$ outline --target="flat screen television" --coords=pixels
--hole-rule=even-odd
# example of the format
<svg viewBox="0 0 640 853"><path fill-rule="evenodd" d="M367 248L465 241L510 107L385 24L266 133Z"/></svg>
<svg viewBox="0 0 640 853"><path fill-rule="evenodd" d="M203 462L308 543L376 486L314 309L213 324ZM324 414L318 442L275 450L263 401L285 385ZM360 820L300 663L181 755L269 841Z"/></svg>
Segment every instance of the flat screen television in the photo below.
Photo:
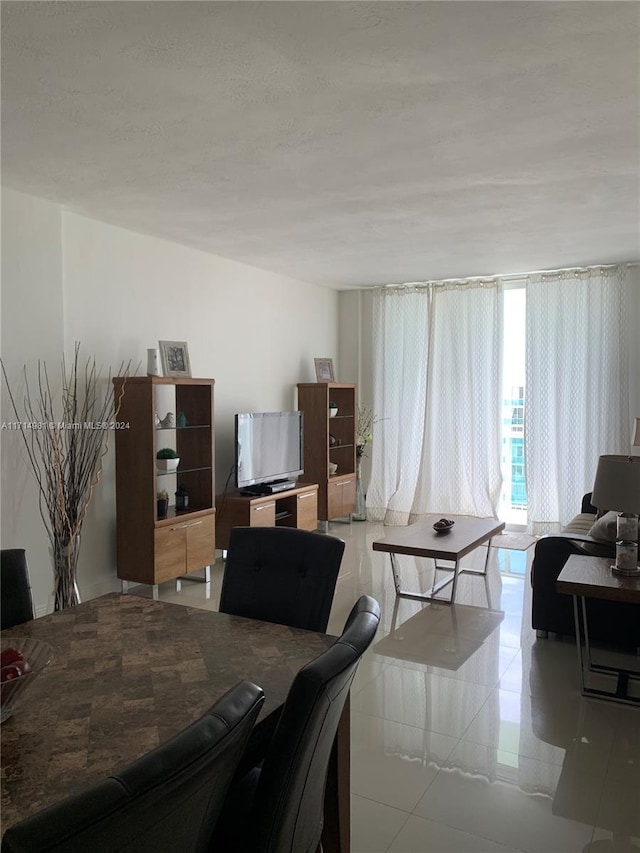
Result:
<svg viewBox="0 0 640 853"><path fill-rule="evenodd" d="M248 413L235 414L236 486L242 490L288 480L303 474L303 413L299 411Z"/></svg>

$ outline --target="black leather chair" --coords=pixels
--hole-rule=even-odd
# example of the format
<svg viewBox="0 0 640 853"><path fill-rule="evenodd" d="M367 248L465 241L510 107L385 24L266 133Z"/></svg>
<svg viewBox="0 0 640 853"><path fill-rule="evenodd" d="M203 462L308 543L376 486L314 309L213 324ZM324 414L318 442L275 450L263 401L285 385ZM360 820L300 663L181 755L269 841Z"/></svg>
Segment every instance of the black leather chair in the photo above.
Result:
<svg viewBox="0 0 640 853"><path fill-rule="evenodd" d="M200 853L209 849L213 830L239 758L264 699L263 690L250 682L241 682L224 696L202 717L171 740L98 785L48 808L9 828L2 839L1 853L151 853Z"/></svg>
<svg viewBox="0 0 640 853"><path fill-rule="evenodd" d="M278 527L236 527L231 530L223 578L219 610L225 613L321 632L326 631L345 543L336 537L294 528Z"/></svg>
<svg viewBox="0 0 640 853"><path fill-rule="evenodd" d="M25 549L1 549L0 554L0 621L2 630L30 620L34 618L33 603Z"/></svg>
<svg viewBox="0 0 640 853"><path fill-rule="evenodd" d="M380 609L376 599L363 595L353 608L340 638L326 651L299 671L291 687L276 730L262 764L234 781L214 836L211 853L221 850L249 853L315 853L320 844L323 825L324 794L330 757L340 718L361 657L373 641L380 619Z"/></svg>

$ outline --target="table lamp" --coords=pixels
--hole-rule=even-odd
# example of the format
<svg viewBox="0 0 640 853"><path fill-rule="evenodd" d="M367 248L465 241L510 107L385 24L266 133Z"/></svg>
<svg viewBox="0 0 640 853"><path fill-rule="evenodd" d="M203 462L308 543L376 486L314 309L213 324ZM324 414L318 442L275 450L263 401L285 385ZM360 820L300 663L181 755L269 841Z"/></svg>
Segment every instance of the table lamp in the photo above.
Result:
<svg viewBox="0 0 640 853"><path fill-rule="evenodd" d="M606 508L618 512L617 524L616 561L612 568L613 573L627 576L640 577L640 568L638 564L638 516L640 512L640 457L621 455L601 455L599 459L591 500L593 505L599 508Z"/></svg>

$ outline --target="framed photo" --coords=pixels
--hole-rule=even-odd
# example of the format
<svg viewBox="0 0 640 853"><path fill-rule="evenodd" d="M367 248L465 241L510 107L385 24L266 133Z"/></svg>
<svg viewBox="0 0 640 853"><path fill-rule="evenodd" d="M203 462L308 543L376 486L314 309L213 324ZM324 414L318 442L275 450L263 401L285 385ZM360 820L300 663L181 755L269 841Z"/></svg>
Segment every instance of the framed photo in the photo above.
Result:
<svg viewBox="0 0 640 853"><path fill-rule="evenodd" d="M314 358L316 377L316 382L336 382L334 373L333 360L329 358Z"/></svg>
<svg viewBox="0 0 640 853"><path fill-rule="evenodd" d="M159 346L164 377L191 377L191 370L187 344L186 342L174 341L159 341Z"/></svg>

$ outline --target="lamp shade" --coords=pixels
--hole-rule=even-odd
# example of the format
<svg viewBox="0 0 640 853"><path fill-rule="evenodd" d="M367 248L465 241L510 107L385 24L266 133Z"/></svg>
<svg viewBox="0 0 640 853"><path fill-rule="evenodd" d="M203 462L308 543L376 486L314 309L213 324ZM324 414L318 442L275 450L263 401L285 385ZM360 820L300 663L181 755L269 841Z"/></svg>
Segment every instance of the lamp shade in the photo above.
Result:
<svg viewBox="0 0 640 853"><path fill-rule="evenodd" d="M640 457L632 457L621 455L601 455L599 459L591 501L593 505L601 509L606 509L626 513L640 514Z"/></svg>
<svg viewBox="0 0 640 853"><path fill-rule="evenodd" d="M632 446L640 446L640 417L635 417L635 424L634 435L632 441Z"/></svg>

